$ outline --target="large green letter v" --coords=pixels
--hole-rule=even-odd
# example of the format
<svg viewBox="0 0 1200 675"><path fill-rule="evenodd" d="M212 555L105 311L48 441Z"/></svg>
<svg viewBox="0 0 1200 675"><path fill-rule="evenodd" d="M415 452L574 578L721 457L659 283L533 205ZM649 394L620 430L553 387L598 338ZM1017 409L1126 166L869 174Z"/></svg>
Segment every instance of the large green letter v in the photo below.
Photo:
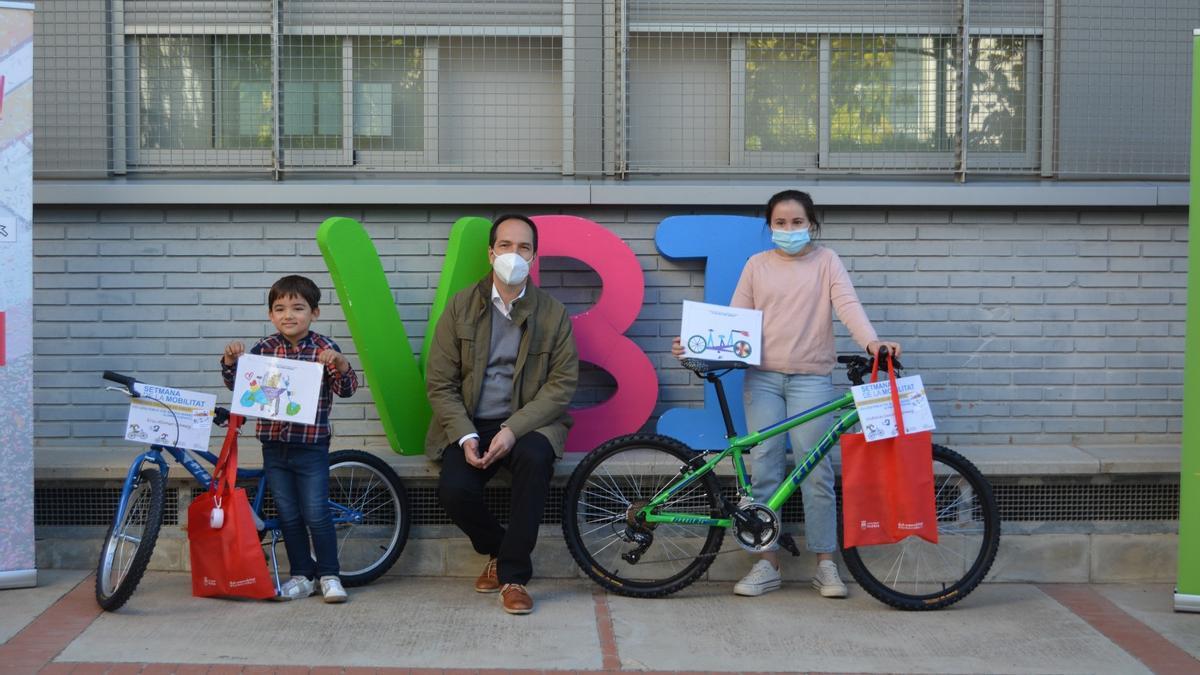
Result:
<svg viewBox="0 0 1200 675"><path fill-rule="evenodd" d="M336 217L327 220L318 228L317 241L331 274L385 433L393 450L408 455L421 454L432 413L425 392L423 355L427 352L437 321L450 298L457 292L480 280L490 269L486 254L490 222L480 217L463 217L453 225L434 303L430 312L421 363L415 358L376 250L368 234L358 222L349 218Z"/></svg>

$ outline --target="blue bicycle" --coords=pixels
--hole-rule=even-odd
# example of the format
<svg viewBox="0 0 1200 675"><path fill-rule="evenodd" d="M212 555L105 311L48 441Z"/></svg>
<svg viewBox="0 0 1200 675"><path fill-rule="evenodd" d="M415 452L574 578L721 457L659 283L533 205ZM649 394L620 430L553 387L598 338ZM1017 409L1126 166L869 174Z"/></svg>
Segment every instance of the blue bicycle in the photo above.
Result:
<svg viewBox="0 0 1200 675"><path fill-rule="evenodd" d="M337 532L342 584L348 587L365 585L383 575L396 562L406 543L412 519L407 493L401 479L387 463L371 454L355 450L341 450L329 454L330 507ZM162 523L165 509L168 466L164 453L170 456L188 472L202 489L209 489L212 475L193 457L193 453L215 467L218 457L207 451L194 451L157 443L134 459L127 472L114 518L104 540L97 570L95 596L102 609L112 612L125 604L136 588L148 566ZM238 480L257 484L251 504L262 539L270 532L270 557L278 588L278 562L275 550L282 537L278 520L265 512L268 490L262 469L245 470L238 468ZM136 379L106 370L102 378L122 385L108 388L131 397L141 397L135 389ZM229 411L218 406L213 419L218 426L225 426L231 417Z"/></svg>

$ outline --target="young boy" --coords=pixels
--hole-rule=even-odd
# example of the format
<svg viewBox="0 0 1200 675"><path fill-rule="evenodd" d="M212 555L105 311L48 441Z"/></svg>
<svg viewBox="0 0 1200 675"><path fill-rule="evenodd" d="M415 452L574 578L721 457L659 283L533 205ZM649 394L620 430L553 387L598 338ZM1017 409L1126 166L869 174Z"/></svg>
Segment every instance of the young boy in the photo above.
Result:
<svg viewBox="0 0 1200 675"><path fill-rule="evenodd" d="M320 290L309 278L291 274L280 279L269 289L268 315L277 333L259 340L250 350L251 354L318 362L325 367L315 424L284 423L260 418L257 423L257 435L263 445L263 462L269 488L274 499L291 568L291 579L282 584L277 600L291 600L311 596L316 592L317 578L325 603L345 603L347 595L340 582L336 535L328 506L328 453L331 435L329 420L333 392L342 398L350 397L359 386L355 372L332 340L310 330L311 323L319 317ZM226 387L233 390L238 358L246 351L242 343L235 340L226 346L220 363ZM315 562L310 554L310 533Z"/></svg>

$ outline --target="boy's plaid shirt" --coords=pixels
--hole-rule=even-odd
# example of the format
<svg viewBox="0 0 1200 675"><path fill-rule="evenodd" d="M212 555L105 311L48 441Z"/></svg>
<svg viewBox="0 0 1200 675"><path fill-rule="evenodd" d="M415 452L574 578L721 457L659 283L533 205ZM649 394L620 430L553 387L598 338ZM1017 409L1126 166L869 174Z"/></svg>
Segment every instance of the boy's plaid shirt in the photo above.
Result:
<svg viewBox="0 0 1200 675"><path fill-rule="evenodd" d="M263 441L328 445L331 437L329 418L332 405L332 393L344 398L350 397L358 388L357 374L352 367L344 374L338 373L336 367L331 364L326 366L314 425L273 421L260 418L257 422L256 436ZM261 339L249 350L251 354L315 362L319 353L327 349L341 350L333 340L311 331L294 347L279 333ZM221 358L221 370L226 387L232 390L236 376L236 363L232 366L226 366Z"/></svg>

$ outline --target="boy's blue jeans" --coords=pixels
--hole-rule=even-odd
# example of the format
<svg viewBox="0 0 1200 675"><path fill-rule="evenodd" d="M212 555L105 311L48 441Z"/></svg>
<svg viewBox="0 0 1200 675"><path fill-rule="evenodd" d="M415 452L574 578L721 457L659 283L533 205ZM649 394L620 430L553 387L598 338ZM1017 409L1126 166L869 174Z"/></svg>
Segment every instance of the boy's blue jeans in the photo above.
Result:
<svg viewBox="0 0 1200 675"><path fill-rule="evenodd" d="M337 539L328 502L329 494L329 451L328 446L273 442L263 442L263 463L268 485L278 513L292 575L311 578L339 574ZM310 553L310 534L312 551L316 557L315 562Z"/></svg>
<svg viewBox="0 0 1200 675"><path fill-rule="evenodd" d="M750 431L757 431L791 416L833 399L835 392L830 375L787 374L751 368L746 374L743 387L746 419ZM817 465L801 485L805 522L806 549L815 553L830 553L837 550L837 508L835 492L835 474L832 458L827 458ZM779 488L790 470L783 434L779 434L753 448L751 452L751 472L753 496L756 502L763 503ZM807 452L818 442L830 423L830 416L826 415L787 432L794 454Z"/></svg>

